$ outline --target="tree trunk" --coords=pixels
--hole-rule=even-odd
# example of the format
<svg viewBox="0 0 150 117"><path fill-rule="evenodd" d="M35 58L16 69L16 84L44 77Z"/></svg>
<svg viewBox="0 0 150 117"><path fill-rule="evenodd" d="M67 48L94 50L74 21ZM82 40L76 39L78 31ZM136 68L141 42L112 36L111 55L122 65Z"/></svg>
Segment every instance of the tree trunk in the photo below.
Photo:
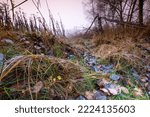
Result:
<svg viewBox="0 0 150 117"><path fill-rule="evenodd" d="M127 22L131 22L133 17L134 12L137 1L138 0L132 0L130 8L128 14Z"/></svg>
<svg viewBox="0 0 150 117"><path fill-rule="evenodd" d="M139 25L143 25L143 12L144 0L139 0Z"/></svg>

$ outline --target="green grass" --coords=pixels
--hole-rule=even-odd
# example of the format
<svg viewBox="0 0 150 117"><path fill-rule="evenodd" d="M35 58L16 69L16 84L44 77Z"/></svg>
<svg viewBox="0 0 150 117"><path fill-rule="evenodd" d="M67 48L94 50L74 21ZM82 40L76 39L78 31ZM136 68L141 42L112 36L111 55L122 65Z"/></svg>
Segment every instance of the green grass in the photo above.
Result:
<svg viewBox="0 0 150 117"><path fill-rule="evenodd" d="M129 90L129 94L126 94L122 92L121 94L114 96L110 97L111 100L149 100L150 98L145 92L143 96L134 96L133 93L133 89L132 89L129 87L126 88Z"/></svg>
<svg viewBox="0 0 150 117"><path fill-rule="evenodd" d="M95 88L95 82L96 80L92 78L84 78L82 82L77 83L75 87L76 87L76 89L80 95L81 94L84 93L86 91L93 91Z"/></svg>
<svg viewBox="0 0 150 117"><path fill-rule="evenodd" d="M9 59L14 57L18 55L22 55L24 53L20 51L18 51L19 49L17 46L19 45L8 45L10 46L3 45L5 46L1 46L0 49L0 53L3 53L5 55L6 59Z"/></svg>
<svg viewBox="0 0 150 117"><path fill-rule="evenodd" d="M54 56L59 58L63 57L63 49L60 45L56 45L56 43L52 48Z"/></svg>

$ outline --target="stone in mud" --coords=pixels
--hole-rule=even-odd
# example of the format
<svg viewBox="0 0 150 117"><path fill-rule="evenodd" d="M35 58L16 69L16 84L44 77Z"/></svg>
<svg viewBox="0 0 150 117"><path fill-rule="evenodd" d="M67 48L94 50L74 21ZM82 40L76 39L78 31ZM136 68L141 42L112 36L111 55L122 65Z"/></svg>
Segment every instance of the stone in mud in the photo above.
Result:
<svg viewBox="0 0 150 117"><path fill-rule="evenodd" d="M31 43L28 41L24 41L24 45L25 44L27 45Z"/></svg>
<svg viewBox="0 0 150 117"><path fill-rule="evenodd" d="M53 56L53 54L54 56L53 51L49 50L46 55L51 56Z"/></svg>
<svg viewBox="0 0 150 117"><path fill-rule="evenodd" d="M120 76L115 74L112 74L110 77L111 80L118 81L120 78Z"/></svg>
<svg viewBox="0 0 150 117"><path fill-rule="evenodd" d="M137 80L140 80L140 77L137 72L133 69L132 72L133 77Z"/></svg>
<svg viewBox="0 0 150 117"><path fill-rule="evenodd" d="M68 54L68 59L74 59L76 57L72 54L70 54L69 56Z"/></svg>
<svg viewBox="0 0 150 117"><path fill-rule="evenodd" d="M1 42L8 44L14 44L14 42L10 39L9 39L5 38L7 39L2 39Z"/></svg>
<svg viewBox="0 0 150 117"><path fill-rule="evenodd" d="M33 47L37 50L40 50L41 48L41 47L36 45Z"/></svg>
<svg viewBox="0 0 150 117"><path fill-rule="evenodd" d="M103 70L103 73L106 74L110 73L112 71L110 70Z"/></svg>
<svg viewBox="0 0 150 117"><path fill-rule="evenodd" d="M0 54L0 68L3 64L4 58L4 56L1 52Z"/></svg>
<svg viewBox="0 0 150 117"><path fill-rule="evenodd" d="M111 72L113 67L113 65L103 65L100 67L100 71L101 71L105 74L107 74Z"/></svg>
<svg viewBox="0 0 150 117"><path fill-rule="evenodd" d="M85 97L80 95L80 96L77 97L76 100L86 100L86 98Z"/></svg>
<svg viewBox="0 0 150 117"><path fill-rule="evenodd" d="M96 57L92 56L89 56L88 63L90 65L96 65Z"/></svg>
<svg viewBox="0 0 150 117"><path fill-rule="evenodd" d="M107 100L107 98L104 94L104 93L100 91L96 91L94 96L95 98L95 100Z"/></svg>
<svg viewBox="0 0 150 117"><path fill-rule="evenodd" d="M86 64L90 65L88 66L96 65L96 57L89 54L90 53L85 52L83 56Z"/></svg>
<svg viewBox="0 0 150 117"><path fill-rule="evenodd" d="M90 67L91 69L92 70L96 72L100 71L99 70L99 68L95 65L94 65Z"/></svg>
<svg viewBox="0 0 150 117"><path fill-rule="evenodd" d="M103 67L102 65L103 69L111 70L113 67L113 65L103 65Z"/></svg>

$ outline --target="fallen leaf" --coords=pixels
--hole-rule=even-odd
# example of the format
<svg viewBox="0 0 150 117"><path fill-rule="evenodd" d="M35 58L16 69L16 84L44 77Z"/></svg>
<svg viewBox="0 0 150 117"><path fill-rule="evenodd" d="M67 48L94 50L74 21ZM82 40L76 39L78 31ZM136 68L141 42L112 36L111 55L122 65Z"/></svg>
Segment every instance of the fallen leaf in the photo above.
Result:
<svg viewBox="0 0 150 117"><path fill-rule="evenodd" d="M125 87L119 87L122 92L126 94L129 94L129 92L127 88Z"/></svg>
<svg viewBox="0 0 150 117"><path fill-rule="evenodd" d="M105 84L106 84L110 83L108 81L104 79L101 79L97 81L97 85L101 88L105 86Z"/></svg>
<svg viewBox="0 0 150 117"><path fill-rule="evenodd" d="M106 95L110 95L109 91L108 90L104 88L100 88L100 91L104 92Z"/></svg>
<svg viewBox="0 0 150 117"><path fill-rule="evenodd" d="M97 100L107 100L107 98L104 93L100 91L96 91L94 94L94 99Z"/></svg>
<svg viewBox="0 0 150 117"><path fill-rule="evenodd" d="M131 87L135 85L131 82L131 79L127 79L127 82L126 80L127 85L131 86Z"/></svg>
<svg viewBox="0 0 150 117"><path fill-rule="evenodd" d="M113 74L109 77L111 80L118 81L120 78L120 76L115 74Z"/></svg>
<svg viewBox="0 0 150 117"><path fill-rule="evenodd" d="M89 91L86 91L85 93L85 97L89 100L93 100L94 98L94 93Z"/></svg>
<svg viewBox="0 0 150 117"><path fill-rule="evenodd" d="M146 83L148 80L148 78L143 76L144 77L141 77L140 81L144 83Z"/></svg>
<svg viewBox="0 0 150 117"><path fill-rule="evenodd" d="M111 95L117 95L119 92L119 86L118 86L115 84L108 83L110 84L105 84L105 89L107 89Z"/></svg>
<svg viewBox="0 0 150 117"><path fill-rule="evenodd" d="M145 85L143 86L148 87L149 83L145 83Z"/></svg>
<svg viewBox="0 0 150 117"><path fill-rule="evenodd" d="M139 88L134 88L133 93L133 94L135 97L139 97L143 96L143 93L141 89Z"/></svg>
<svg viewBox="0 0 150 117"><path fill-rule="evenodd" d="M34 87L33 87L31 92L33 93L37 93L41 90L44 85L42 81L40 81L36 83Z"/></svg>
<svg viewBox="0 0 150 117"><path fill-rule="evenodd" d="M108 88L108 90L112 95L116 95L120 92L118 90L114 88L115 89L111 88Z"/></svg>
<svg viewBox="0 0 150 117"><path fill-rule="evenodd" d="M66 88L68 93L71 93L73 90L73 84L71 83L69 84L68 84Z"/></svg>

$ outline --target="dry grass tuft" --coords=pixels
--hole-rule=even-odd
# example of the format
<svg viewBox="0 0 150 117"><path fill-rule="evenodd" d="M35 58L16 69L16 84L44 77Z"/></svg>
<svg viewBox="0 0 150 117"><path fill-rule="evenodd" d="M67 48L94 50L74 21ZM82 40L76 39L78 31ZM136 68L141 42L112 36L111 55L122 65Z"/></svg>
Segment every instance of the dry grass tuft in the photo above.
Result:
<svg viewBox="0 0 150 117"><path fill-rule="evenodd" d="M116 62L125 63L129 65L133 65L135 67L140 68L149 63L150 61L148 59L150 56L148 54L144 54L147 53L142 50L136 47L134 43L127 44L129 43L126 42L121 42L123 43L114 44L116 45L108 44L103 44L97 47L93 50L93 53L94 55L103 59L110 60L114 62Z"/></svg>
<svg viewBox="0 0 150 117"><path fill-rule="evenodd" d="M53 96L61 96L66 99L68 98L68 95L73 95L75 89L73 84L74 80L80 77L81 77L81 75L80 66L77 65L67 60L65 60L53 57L50 57L42 55L28 55L24 56L17 56L9 60L4 64L0 78L0 83L1 81L2 86L0 91L2 92L5 90L2 88L6 87L8 88L12 87L17 84L17 89L22 90L23 92L22 86L28 85L27 86L24 92L28 92L28 96L30 93L30 99L41 99L41 97L40 96L35 98L31 92L31 87L37 83L37 82L41 81L43 82L45 87L44 88L50 93L47 93L47 95L51 96L46 98L51 99L52 99ZM72 91L70 92L67 90L68 86L72 88ZM29 99L26 97L22 98L25 99ZM19 85L22 84L21 86Z"/></svg>
<svg viewBox="0 0 150 117"><path fill-rule="evenodd" d="M99 46L93 50L93 52L94 56L99 57L103 58L101 59L106 59L107 58L111 55L117 53L118 50L117 47L113 46L115 45L104 44L100 46Z"/></svg>
<svg viewBox="0 0 150 117"><path fill-rule="evenodd" d="M132 65L137 68L141 68L150 63L150 57L149 53L145 50L143 48L149 49L148 48L150 47L150 43L145 42L143 38L140 38L140 37L143 33L143 31L142 30L139 34L140 29L138 30L127 28L128 29L123 29L119 28L115 29L112 28L107 30L102 34L93 36L93 40L90 42L95 44L95 48L92 51L95 56L102 58L102 59L113 60L113 62L121 63L125 63L129 65ZM141 48L137 47L137 45L139 45L143 47Z"/></svg>

